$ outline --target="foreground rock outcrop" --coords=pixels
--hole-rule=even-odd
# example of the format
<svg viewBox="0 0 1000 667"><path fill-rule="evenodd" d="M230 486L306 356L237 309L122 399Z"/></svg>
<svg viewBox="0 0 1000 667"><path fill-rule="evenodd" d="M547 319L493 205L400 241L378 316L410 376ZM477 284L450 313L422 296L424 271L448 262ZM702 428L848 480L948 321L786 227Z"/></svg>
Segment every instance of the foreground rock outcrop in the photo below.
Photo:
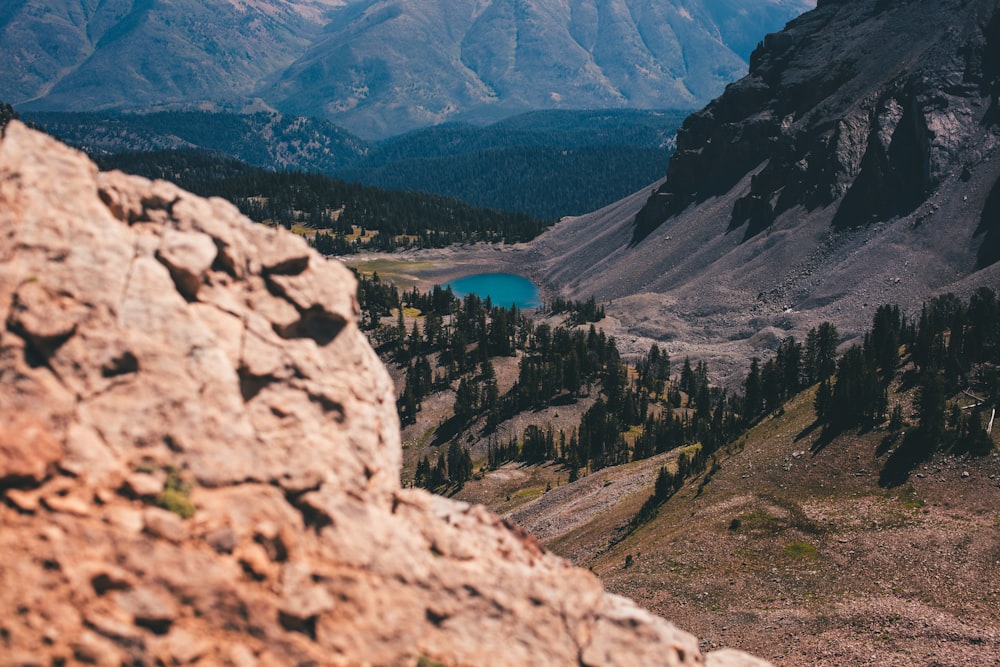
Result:
<svg viewBox="0 0 1000 667"><path fill-rule="evenodd" d="M354 280L344 267L320 258L298 237L252 224L222 200L203 200L167 184L98 170L83 156L13 121L0 144L0 422L0 554L0 653L3 664L198 664L703 665L696 638L605 591L596 577L544 551L535 539L485 510L399 486L400 446L392 383L357 327ZM709 655L708 664L762 664L740 653Z"/></svg>

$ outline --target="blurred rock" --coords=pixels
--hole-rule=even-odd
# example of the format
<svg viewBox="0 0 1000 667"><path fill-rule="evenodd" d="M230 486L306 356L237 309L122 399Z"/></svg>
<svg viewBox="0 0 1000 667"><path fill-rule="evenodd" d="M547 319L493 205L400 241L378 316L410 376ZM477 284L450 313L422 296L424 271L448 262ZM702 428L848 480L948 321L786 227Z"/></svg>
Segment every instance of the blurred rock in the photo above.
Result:
<svg viewBox="0 0 1000 667"><path fill-rule="evenodd" d="M399 487L401 447L392 383L356 325L355 280L343 266L321 258L296 237L251 223L220 199L201 200L170 185L112 173L100 174L85 157L12 121L0 146L0 314L9 324L0 334L0 402L9 413L0 430L0 551L0 607L20 612L0 618L0 653L52 663L131 664L235 664L414 665L423 657L445 665L703 665L696 639L622 598L606 594L598 578L546 552L534 538L481 508ZM70 441L74 465L57 467ZM22 487L41 486L41 504Z"/></svg>

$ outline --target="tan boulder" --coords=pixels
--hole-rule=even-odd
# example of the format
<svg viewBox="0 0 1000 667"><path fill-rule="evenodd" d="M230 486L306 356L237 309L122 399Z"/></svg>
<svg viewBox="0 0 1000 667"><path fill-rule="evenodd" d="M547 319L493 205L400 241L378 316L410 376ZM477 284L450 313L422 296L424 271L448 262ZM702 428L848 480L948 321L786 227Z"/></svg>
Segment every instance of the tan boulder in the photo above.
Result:
<svg viewBox="0 0 1000 667"><path fill-rule="evenodd" d="M399 486L401 451L392 382L357 326L356 282L345 268L312 252L300 238L250 223L225 201L200 199L169 184L98 171L83 155L13 121L0 144L0 314L7 326L0 332L0 492L6 501L0 505L0 608L19 611L0 618L0 653L9 664L44 664L418 665L703 665L696 638L604 590L597 577L545 551L534 538L483 509ZM726 653L718 664L759 664L740 654Z"/></svg>

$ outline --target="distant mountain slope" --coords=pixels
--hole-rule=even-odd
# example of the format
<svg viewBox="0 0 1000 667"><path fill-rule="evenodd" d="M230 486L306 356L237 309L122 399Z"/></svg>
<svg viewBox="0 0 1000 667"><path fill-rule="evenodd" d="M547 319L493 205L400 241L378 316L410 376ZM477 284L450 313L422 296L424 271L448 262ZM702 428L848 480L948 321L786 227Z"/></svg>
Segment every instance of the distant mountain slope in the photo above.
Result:
<svg viewBox="0 0 1000 667"><path fill-rule="evenodd" d="M162 112L143 114L46 112L25 114L28 118L71 145L79 147L96 156L120 153L183 149L207 150L235 158L252 165L276 170L287 169L327 173L353 163L368 151L368 143L326 121L262 112L247 114L192 112Z"/></svg>
<svg viewBox="0 0 1000 667"><path fill-rule="evenodd" d="M204 109L276 108L291 114L327 118L366 138L380 138L451 120L491 121L529 110L560 108L697 108L746 71L748 54L761 36L814 5L814 0L545 0L203 0L11 0L0 6L0 97L22 110L58 111Z"/></svg>
<svg viewBox="0 0 1000 667"><path fill-rule="evenodd" d="M612 208L562 223L536 241L538 278L569 296L615 299L610 311L632 335L661 341L683 339L686 349L744 358L790 334L801 335L810 325L827 318L847 333L858 331L877 303L894 302L913 308L932 293L950 290L965 294L978 285L1000 285L1000 130L996 92L1000 83L1000 4L994 0L885 2L874 0L827 1L768 38L752 58L752 73L684 124L665 181L650 199L647 192Z"/></svg>
<svg viewBox="0 0 1000 667"><path fill-rule="evenodd" d="M300 56L320 31L329 12L345 4L340 0L102 0L7 0L0 9L0 96L19 107L80 110L144 108L161 105L246 99L262 81Z"/></svg>
<svg viewBox="0 0 1000 667"><path fill-rule="evenodd" d="M687 112L628 110L542 111L519 115L486 127L455 123L419 130L377 143L367 142L326 121L274 113L237 114L209 112L104 113L30 112L24 115L68 143L96 156L166 150L200 150L231 157L264 169L315 172L394 190L413 190L458 198L475 206L519 212L549 220L593 210L618 199L656 178L673 149L674 135Z"/></svg>
<svg viewBox="0 0 1000 667"><path fill-rule="evenodd" d="M323 36L262 95L288 112L329 117L360 135L387 135L460 117L468 119L496 119L522 111L544 108L693 108L707 101L745 70L750 45L814 4L808 0L757 0L753 2L731 2L635 0L583 1L492 0L485 2L449 0L369 0L336 14Z"/></svg>
<svg viewBox="0 0 1000 667"><path fill-rule="evenodd" d="M415 131L377 144L352 168L338 171L336 176L393 189L412 189L456 197L477 206L520 211L551 220L594 210L625 196L657 178L673 149L675 133L686 112L619 110L615 111L541 111L518 115L483 128L465 124L447 124Z"/></svg>

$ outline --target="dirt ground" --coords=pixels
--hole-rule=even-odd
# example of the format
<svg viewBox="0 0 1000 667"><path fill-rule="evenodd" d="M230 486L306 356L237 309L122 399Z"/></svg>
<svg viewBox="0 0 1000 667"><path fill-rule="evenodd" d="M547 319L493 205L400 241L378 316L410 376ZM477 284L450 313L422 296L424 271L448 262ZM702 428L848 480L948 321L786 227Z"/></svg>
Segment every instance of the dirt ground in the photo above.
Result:
<svg viewBox="0 0 1000 667"><path fill-rule="evenodd" d="M876 454L886 433L850 434L814 451L819 433L808 430L812 417L810 396L804 396L782 416L753 430L700 493L690 484L664 507L657 519L588 564L601 576L610 590L629 596L700 637L707 648L731 645L784 665L996 665L1000 657L1000 460L996 453L980 460L940 456L916 468L906 483L893 487L880 486L879 478L888 453Z"/></svg>

